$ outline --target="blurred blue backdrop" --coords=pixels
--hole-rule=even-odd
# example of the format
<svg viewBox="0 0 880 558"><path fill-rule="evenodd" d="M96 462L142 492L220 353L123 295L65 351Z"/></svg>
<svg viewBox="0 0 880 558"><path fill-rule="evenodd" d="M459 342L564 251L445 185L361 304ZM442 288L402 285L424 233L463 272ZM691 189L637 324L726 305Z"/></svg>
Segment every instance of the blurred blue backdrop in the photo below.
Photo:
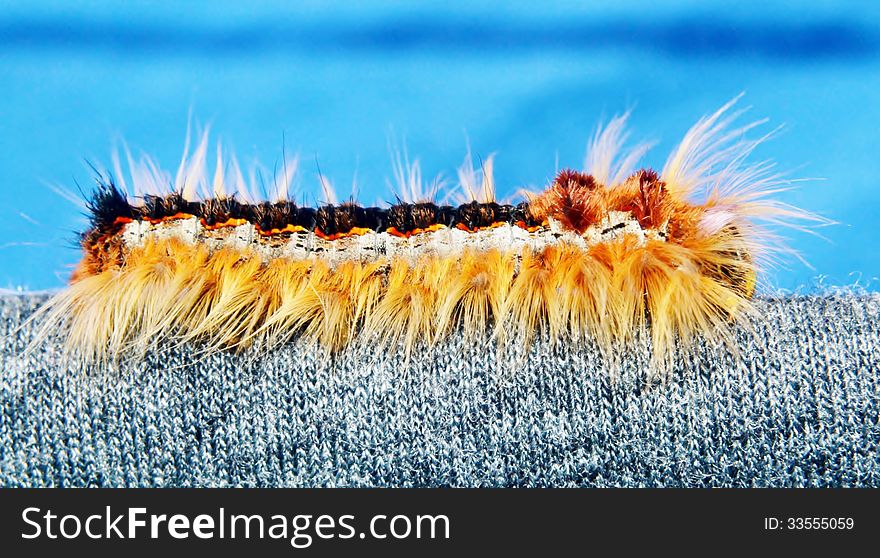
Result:
<svg viewBox="0 0 880 558"><path fill-rule="evenodd" d="M476 157L496 153L496 180L502 197L524 186L544 186L558 166L582 166L587 139L599 121L633 107L634 137L659 140L645 162L657 167L693 121L745 90L750 119L766 117L786 130L756 153L801 177L824 177L783 196L785 200L842 223L819 231L826 239L791 232L792 243L815 268L794 261L770 274L770 284L786 289L859 283L877 291L880 260L875 231L880 213L880 98L880 3L743 1L720 9L705 2L669 0L648 4L624 1L600 5L491 2L456 7L450 2L376 2L351 8L348 2L211 2L205 5L145 2L0 2L0 189L7 201L0 208L0 287L38 289L62 286L78 256L74 234L85 224L79 209L46 185L91 188L91 174L83 160L109 164L113 143L124 137L133 149L153 153L167 170L176 170L189 117L212 126L214 137L235 150L244 163L256 158L270 168L281 159L283 137L287 152L302 155L301 188L317 197L317 166L344 194L356 176L360 200L389 199L389 134L404 142L428 178L440 173L452 178L469 142Z"/></svg>

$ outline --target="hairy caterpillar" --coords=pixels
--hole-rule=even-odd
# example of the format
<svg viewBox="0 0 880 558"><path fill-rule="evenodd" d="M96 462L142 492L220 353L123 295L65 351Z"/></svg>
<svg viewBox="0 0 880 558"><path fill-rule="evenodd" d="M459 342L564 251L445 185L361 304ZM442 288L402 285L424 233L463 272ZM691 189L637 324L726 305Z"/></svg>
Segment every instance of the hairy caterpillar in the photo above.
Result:
<svg viewBox="0 0 880 558"><path fill-rule="evenodd" d="M67 289L54 296L38 313L45 318L38 339L62 327L70 352L98 362L145 354L167 340L197 344L206 352L253 347L266 351L301 335L335 352L356 339L373 339L380 348L402 343L408 356L419 343L435 343L459 326L468 335L492 330L500 343L512 339L527 343L541 330L562 343L592 340L611 355L640 332L649 330L656 362L662 365L697 336L730 343L734 324L750 312L759 268L785 249L776 236L755 221L783 224L821 218L770 199L784 183L766 163L748 164L743 160L762 141L743 138L752 125L732 129L732 101L691 128L660 172L633 169L646 146L623 152L625 116L614 119L592 138L585 171L562 170L544 192L528 193L520 204L495 202L491 161L479 172L468 161L458 174L467 198L459 205L440 204L422 195L418 173L399 171L406 193L389 207L363 207L352 202L305 208L287 199L285 183L270 201L259 201L237 170L226 177L219 157L212 181L205 169L206 138L190 158L186 153L174 183L149 161L132 165L134 197L111 179L102 180L89 203L91 227L82 237L83 257Z"/></svg>

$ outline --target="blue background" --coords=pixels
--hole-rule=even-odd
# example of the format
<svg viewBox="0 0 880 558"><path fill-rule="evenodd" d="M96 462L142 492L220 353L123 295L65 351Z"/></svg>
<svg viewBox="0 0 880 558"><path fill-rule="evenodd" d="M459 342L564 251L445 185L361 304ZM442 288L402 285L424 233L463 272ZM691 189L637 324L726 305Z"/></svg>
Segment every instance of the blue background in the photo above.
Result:
<svg viewBox="0 0 880 558"><path fill-rule="evenodd" d="M62 286L78 256L74 233L85 225L79 209L47 185L91 188L91 174L83 160L109 165L114 141L124 138L134 149L152 153L168 171L176 171L189 117L212 126L214 138L235 149L244 164L256 158L270 168L281 160L282 136L287 152L301 154L300 188L313 202L318 196L316 163L344 196L356 176L360 201L390 200L388 139L393 136L420 160L424 175L454 177L469 142L476 157L496 152L496 179L501 196L547 183L558 166L582 166L587 141L598 121L633 107L634 137L659 141L644 162L658 167L694 120L745 90L749 117L787 126L780 136L760 148L757 158L772 158L793 176L825 179L806 182L782 199L842 223L820 230L825 239L793 231L789 236L814 269L793 260L767 277L774 287L789 289L857 283L876 291L880 267L876 228L880 210L880 102L880 33L877 3L743 1L723 8L697 1L621 2L598 5L491 2L478 4L379 2L355 8L346 3L214 2L209 4L96 2L71 5L65 2L0 3L0 193L0 287L38 289Z"/></svg>

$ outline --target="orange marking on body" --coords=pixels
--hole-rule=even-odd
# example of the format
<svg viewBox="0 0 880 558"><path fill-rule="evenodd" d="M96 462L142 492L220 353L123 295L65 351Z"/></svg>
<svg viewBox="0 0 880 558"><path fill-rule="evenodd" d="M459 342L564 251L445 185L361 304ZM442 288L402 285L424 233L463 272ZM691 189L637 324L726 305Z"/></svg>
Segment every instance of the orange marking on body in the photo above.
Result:
<svg viewBox="0 0 880 558"><path fill-rule="evenodd" d="M529 232L536 232L541 229L542 229L544 225L532 226L528 226L524 221L520 220L515 223L515 225Z"/></svg>
<svg viewBox="0 0 880 558"><path fill-rule="evenodd" d="M152 224L158 224L163 222L176 220L183 219L188 219L194 217L194 215L186 213L176 213L176 214L169 216L157 219L151 219L147 218L146 220Z"/></svg>
<svg viewBox="0 0 880 558"><path fill-rule="evenodd" d="M315 235L324 240L332 241L347 237L358 236L371 232L371 229L356 227L345 233L336 233L331 235L327 235L317 228L315 230Z"/></svg>
<svg viewBox="0 0 880 558"><path fill-rule="evenodd" d="M268 231L264 231L257 227L256 228L258 233L262 236L270 236L278 234L289 233L305 232L308 230L304 227L297 225L289 224L283 228L274 228Z"/></svg>
<svg viewBox="0 0 880 558"><path fill-rule="evenodd" d="M205 219L201 219L201 223L205 228L209 230L213 230L222 228L227 227L233 227L243 225L249 222L245 219L239 219L231 218L224 222L220 223L216 223L213 225L207 225Z"/></svg>
<svg viewBox="0 0 880 558"><path fill-rule="evenodd" d="M463 231L473 233L494 228L497 228L505 225L507 223L501 221L497 222L493 222L491 225L483 227L477 227L472 229L468 227L461 223L456 224L456 228Z"/></svg>
<svg viewBox="0 0 880 558"><path fill-rule="evenodd" d="M418 228L408 232L402 232L394 227L390 227L385 231L389 234L401 238L409 238L412 236L429 232L435 232L446 228L446 226L442 224L437 224L424 228Z"/></svg>

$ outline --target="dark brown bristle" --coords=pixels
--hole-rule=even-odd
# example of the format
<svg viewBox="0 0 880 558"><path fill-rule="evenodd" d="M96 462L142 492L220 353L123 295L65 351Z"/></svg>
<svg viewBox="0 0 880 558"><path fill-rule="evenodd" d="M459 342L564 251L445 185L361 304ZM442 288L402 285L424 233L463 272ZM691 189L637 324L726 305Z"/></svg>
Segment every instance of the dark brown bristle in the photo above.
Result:
<svg viewBox="0 0 880 558"><path fill-rule="evenodd" d="M672 210L665 185L659 178L656 172L649 170L641 170L634 177L638 182L638 188L634 198L620 209L631 212L640 225L644 229L661 227L669 220Z"/></svg>
<svg viewBox="0 0 880 558"><path fill-rule="evenodd" d="M252 207L253 222L261 231L269 231L275 229L281 229L291 222L294 217L298 214L298 209L295 203L284 201L280 201L274 203L264 202Z"/></svg>
<svg viewBox="0 0 880 558"><path fill-rule="evenodd" d="M582 188L588 190L592 190L596 188L597 184L593 176L577 171L569 169L565 169L559 172L559 173L554 181L554 185L559 185L569 189Z"/></svg>
<svg viewBox="0 0 880 558"><path fill-rule="evenodd" d="M387 215L389 228L393 228L401 232L410 232L419 229L424 229L438 223L438 209L436 205L428 202L421 203L411 204L405 203L397 204L388 209Z"/></svg>
<svg viewBox="0 0 880 558"><path fill-rule="evenodd" d="M493 225L497 220L498 204L492 203L483 204L475 201L458 207L458 221L467 228L472 230Z"/></svg>
<svg viewBox="0 0 880 558"><path fill-rule="evenodd" d="M326 235L343 234L350 232L354 228L363 228L362 226L366 220L366 213L364 209L354 204L348 203L336 206L330 205L323 206L316 211L315 216L315 227Z"/></svg>
<svg viewBox="0 0 880 558"><path fill-rule="evenodd" d="M193 214L200 216L209 227L220 223L224 223L232 219L247 219L242 213L241 204L232 197L219 199L209 199L197 205Z"/></svg>
<svg viewBox="0 0 880 558"><path fill-rule="evenodd" d="M592 176L572 170L565 170L560 172L549 189L532 203L533 208L536 214L546 218L552 218L560 223L564 228L582 233L591 226L599 222L604 215L606 210L604 200L598 189L598 185Z"/></svg>
<svg viewBox="0 0 880 558"><path fill-rule="evenodd" d="M411 218L414 229L424 229L437 223L437 206L432 203L417 203L409 206L410 208Z"/></svg>
<svg viewBox="0 0 880 558"><path fill-rule="evenodd" d="M562 228L580 233L602 221L610 210L630 212L644 229L668 226L669 230L687 227L689 223L669 221L675 212L664 184L653 170L640 170L619 186L610 190L597 183L591 175L572 170L562 170L544 193L532 200L515 206L474 201L457 206L439 206L433 203L398 203L387 209L375 207L365 208L352 202L324 205L317 209L298 206L290 201L264 202L253 204L242 203L230 197L194 202L186 201L179 192L164 196L145 195L141 206L131 207L124 194L109 181L99 187L89 204L94 229L102 234L115 233L122 222L133 217L154 221L190 215L200 218L208 226L218 226L245 219L265 233L288 232L291 225L309 231L317 230L326 235L344 235L355 229L364 229L382 232L393 230L403 233L424 230L439 225L473 231L500 223L524 226L529 229L542 226L551 218L559 223Z"/></svg>

